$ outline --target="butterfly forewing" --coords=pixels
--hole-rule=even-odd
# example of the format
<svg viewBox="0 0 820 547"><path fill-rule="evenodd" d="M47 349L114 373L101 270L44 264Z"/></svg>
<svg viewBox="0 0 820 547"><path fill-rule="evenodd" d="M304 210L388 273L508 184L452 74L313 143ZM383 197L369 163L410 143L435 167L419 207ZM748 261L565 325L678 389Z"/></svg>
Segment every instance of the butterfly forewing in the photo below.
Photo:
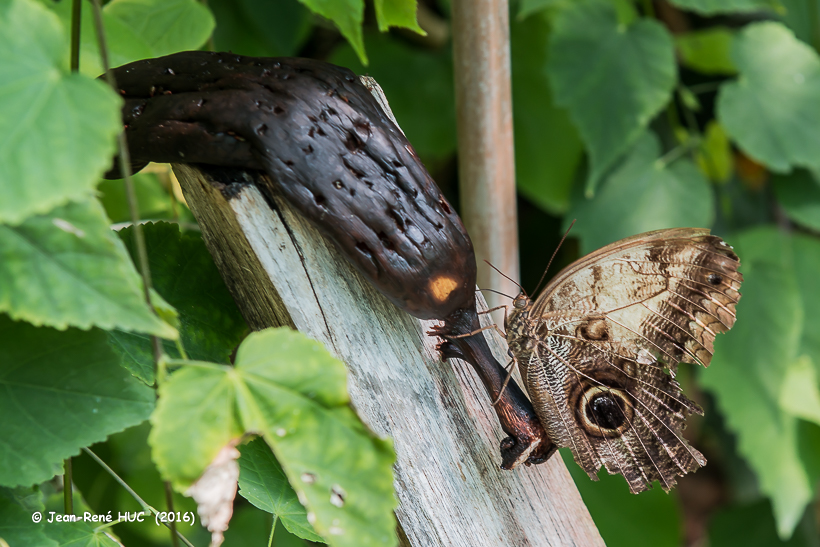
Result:
<svg viewBox="0 0 820 547"><path fill-rule="evenodd" d="M688 444L681 434L687 415L702 411L684 395L674 377L678 362L710 364L715 334L728 330L734 322L742 275L737 270L740 263L730 247L704 229L673 229L646 233L614 243L577 261L559 273L532 305L512 311L508 325L508 337L533 404L550 436L558 446L570 447L578 464L594 478L602 465L611 473L623 474L633 492L644 490L656 479L666 489L673 487L678 476L705 464L703 456Z"/></svg>

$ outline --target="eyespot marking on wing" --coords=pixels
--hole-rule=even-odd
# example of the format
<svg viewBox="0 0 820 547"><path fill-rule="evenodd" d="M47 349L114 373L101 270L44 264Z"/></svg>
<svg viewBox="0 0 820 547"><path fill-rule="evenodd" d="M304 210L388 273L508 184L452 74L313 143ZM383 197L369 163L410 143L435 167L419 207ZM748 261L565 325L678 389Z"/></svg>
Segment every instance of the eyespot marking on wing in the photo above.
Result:
<svg viewBox="0 0 820 547"><path fill-rule="evenodd" d="M611 473L622 473L634 493L646 489L653 480L659 480L666 490L675 484L677 477L706 463L704 457L680 435L686 416L703 411L683 394L674 374L680 361L709 364L715 336L734 325L743 275L738 271L739 259L727 244L704 229L672 229L641 234L604 247L562 269L535 300L528 312L528 335L535 338L548 368L554 400L543 396L539 415L546 424L556 417L550 433L572 448L576 460L592 477L602 465ZM557 354L543 338L566 340L570 351ZM574 423L565 424L567 417L560 409L564 404L573 410Z"/></svg>

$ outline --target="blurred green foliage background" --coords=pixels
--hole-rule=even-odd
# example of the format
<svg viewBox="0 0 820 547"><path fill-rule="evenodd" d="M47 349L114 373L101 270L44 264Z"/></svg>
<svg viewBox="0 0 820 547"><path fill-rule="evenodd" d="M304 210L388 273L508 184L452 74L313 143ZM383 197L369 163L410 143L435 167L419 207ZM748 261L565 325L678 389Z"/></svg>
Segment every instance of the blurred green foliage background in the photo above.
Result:
<svg viewBox="0 0 820 547"><path fill-rule="evenodd" d="M736 247L746 280L734 330L718 339L711 369L684 371L685 390L705 408L705 417L691 419L686 434L710 461L707 467L682 479L677 489L666 495L659 488L636 497L629 494L622 478L605 476L594 484L566 458L585 500L608 545L819 545L817 484L820 479L820 325L815 304L820 293L820 99L820 4L814 0L655 1L603 0L524 0L511 4L512 85L523 286L533 288L568 221L578 218L569 243L560 250L558 267L611 241L647 230L676 226L706 226ZM372 76L382 85L398 120L440 186L457 203L457 168L452 59L448 1L419 1L419 21L427 37L400 30L378 33L371 11L365 11L364 36L368 65L334 28L292 2L283 2L266 18L252 0L235 3L211 1L216 19L215 48L250 54L316 56ZM288 39L250 40L236 28L277 28L287 20Z"/></svg>
<svg viewBox="0 0 820 547"><path fill-rule="evenodd" d="M685 435L709 460L708 467L682 478L669 495L659 489L631 496L622 477L603 476L595 483L564 457L607 545L820 546L818 486L820 479L820 147L820 0L513 0L510 22L514 124L523 286L532 290L569 221L578 220L557 258L555 270L604 244L642 231L677 226L707 226L735 247L745 279L735 328L717 339L715 357L708 371L684 367L679 376L687 394L705 409L705 417L691 417ZM114 0L105 7L113 64L200 47L258 56L307 56L326 60L373 76L383 88L400 125L451 203L458 203L455 112L449 0L402 0L393 4L415 8L424 36L407 28L388 29L368 1L338 0L332 9L318 0L209 0L207 8L188 0L144 3ZM164 490L147 445L148 426L144 423L95 446L95 450L152 504L162 505ZM195 223L164 166L156 166L136 178L142 219L169 219L196 233ZM137 510L132 500L84 454L75 459L75 480L88 506ZM237 496L236 513L226 537L228 545L252 545L269 532L272 518ZM107 180L95 188L112 223L129 220L122 185ZM165 530L127 524L116 527L126 545L167 545ZM88 10L83 20L81 73L94 77L101 73ZM279 526L273 544L280 547L305 544ZM39 0L68 22L68 1ZM178 510L192 510L192 501L178 497ZM14 214L14 203L6 199L5 219ZM77 167L77 179L96 168ZM190 537L197 545L206 540L203 533Z"/></svg>
<svg viewBox="0 0 820 547"><path fill-rule="evenodd" d="M685 390L705 408L706 417L691 419L686 435L708 457L709 466L681 480L678 488L667 495L659 489L637 496L630 495L622 478L603 476L594 484L565 457L607 545L819 545L817 485L820 478L820 330L815 303L820 292L820 61L820 4L814 0L655 1L603 0L523 0L511 4L510 26L514 122L523 286L532 290L568 221L578 219L555 270L595 248L641 231L676 226L706 226L736 247L746 281L734 331L719 337L711 369L684 371ZM447 196L458 204L454 87L448 1L421 0L417 17L426 37L402 29L380 34L370 8L365 11L363 36L368 65L334 27L291 0L263 9L267 2L210 0L216 20L215 49L260 55L304 55L321 58L373 76L382 86L400 125Z"/></svg>

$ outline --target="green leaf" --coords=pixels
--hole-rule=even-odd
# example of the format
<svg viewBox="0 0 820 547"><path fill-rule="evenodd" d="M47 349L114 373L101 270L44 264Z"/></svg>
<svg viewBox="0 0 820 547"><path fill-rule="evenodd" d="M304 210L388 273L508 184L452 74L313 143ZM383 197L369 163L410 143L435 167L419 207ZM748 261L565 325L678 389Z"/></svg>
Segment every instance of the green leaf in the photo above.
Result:
<svg viewBox="0 0 820 547"><path fill-rule="evenodd" d="M115 137L121 129L120 109L121 101L104 83L76 74L70 74L62 65L63 47L63 31L57 17L41 5L31 0L0 0L0 98L0 222L18 224L31 215L45 212L72 199L84 198L90 195L100 176L109 167L115 148Z"/></svg>
<svg viewBox="0 0 820 547"><path fill-rule="evenodd" d="M626 482L622 477L601 472L598 483L591 481L588 474L579 467L568 450L561 449L560 453L597 528L608 547L632 547L638 545L645 545L655 547L677 547L682 544L681 522L676 491L667 493L657 487L637 495L630 493Z"/></svg>
<svg viewBox="0 0 820 547"><path fill-rule="evenodd" d="M779 402L781 407L787 412L793 415L820 425L820 385L816 368L808 355L802 355L798 360L788 366L781 388Z"/></svg>
<svg viewBox="0 0 820 547"><path fill-rule="evenodd" d="M675 36L675 42L682 65L705 74L736 74L737 70L731 58L731 48L734 36L734 32L725 27L719 26L687 33Z"/></svg>
<svg viewBox="0 0 820 547"><path fill-rule="evenodd" d="M94 446L92 450L108 464L146 502L155 508L167 507L165 484L151 459L151 450L147 440L151 427L149 421L110 436L104 444ZM75 490L85 492L94 508L101 510L113 509L115 519L117 511L142 511L141 505L95 461L83 453L72 459ZM135 521L118 523L113 529L128 547L155 546L170 547L169 530L163 526L148 525L144 522ZM202 547L209 545L210 534L200 523L198 517L195 524L187 523L177 524L178 529L195 545ZM196 501L174 491L173 500L174 509L183 513L197 510ZM51 497L49 510L59 511L62 506L62 492ZM81 508L75 501L75 511L91 510ZM257 542L246 544L254 547ZM148 519L153 522L153 516Z"/></svg>
<svg viewBox="0 0 820 547"><path fill-rule="evenodd" d="M693 112L698 112L702 110L702 105L697 97L689 88L683 87L679 87L677 91L680 100L683 106ZM675 133L680 142L685 142L686 138L682 139L678 136L679 131L683 131L688 139L688 131L682 128L676 128Z"/></svg>
<svg viewBox="0 0 820 547"><path fill-rule="evenodd" d="M735 505L719 510L713 517L710 524L708 546L713 547L806 547L816 542L816 537L807 536L799 532L788 541L783 541L778 537L771 505L767 500L762 500L753 504Z"/></svg>
<svg viewBox="0 0 820 547"><path fill-rule="evenodd" d="M41 490L41 484L29 487L24 487L10 488L0 487L0 497L4 496L30 512L37 511L42 511L45 507L44 502L45 502L43 494ZM75 491L75 499L82 498Z"/></svg>
<svg viewBox="0 0 820 547"><path fill-rule="evenodd" d="M299 0L306 6L314 12L332 21L353 48L362 64L367 65L368 61L365 51L362 30L362 26L364 15L364 0Z"/></svg>
<svg viewBox="0 0 820 547"><path fill-rule="evenodd" d="M815 51L795 38L791 31L779 23L768 22L749 25L738 35L732 51L735 64L740 72L739 80L722 85L717 100L717 117L728 133L746 154L777 172L786 172L796 166L820 168L820 156L816 153L820 145L820 61Z"/></svg>
<svg viewBox="0 0 820 547"><path fill-rule="evenodd" d="M194 232L181 233L177 225L164 222L143 224L153 286L179 313L180 335L189 358L220 363L229 363L231 355L247 333L248 328L227 288L200 235ZM133 227L120 230L119 234L132 256L136 253L133 240Z"/></svg>
<svg viewBox="0 0 820 547"><path fill-rule="evenodd" d="M561 214L568 208L570 192L576 171L581 161L583 150L580 139L565 110L557 108L553 103L546 72L549 34L549 25L546 17L540 13L522 22L512 21L511 26L511 50L516 182L519 191L531 201L552 214Z"/></svg>
<svg viewBox="0 0 820 547"><path fill-rule="evenodd" d="M638 19L639 15L633 0L610 0L613 6L617 15L617 20L620 28L626 28Z"/></svg>
<svg viewBox="0 0 820 547"><path fill-rule="evenodd" d="M108 331L110 347L121 357L121 365L146 384L152 387L155 379L155 359L151 337L143 334L123 331L117 329ZM151 297L152 305L161 319L179 330L179 315L176 309L170 306L155 289L151 289ZM162 345L162 353L171 358L181 358L178 345L174 342L164 339L159 341Z"/></svg>
<svg viewBox="0 0 820 547"><path fill-rule="evenodd" d="M104 6L106 16L133 30L150 49L153 56L161 56L189 49L199 48L208 40L215 26L214 18L210 11L203 3L196 0L113 0Z"/></svg>
<svg viewBox="0 0 820 547"><path fill-rule="evenodd" d="M92 326L127 329L172 338L178 336L175 329L157 318L143 300L140 279L122 244L111 230L98 202L92 199L82 203L71 203L56 208L48 213L29 218L19 226L0 225L0 312L8 312L13 318L62 329L70 325L86 329Z"/></svg>
<svg viewBox="0 0 820 547"><path fill-rule="evenodd" d="M394 510L396 504L392 483L392 467L395 457L391 441L375 437L365 429L350 407L345 385L344 365L330 356L319 344L284 329L253 333L239 348L236 361L238 370L246 380L241 388L244 396L238 398L237 404L245 429L261 432L284 469L292 486L305 499L309 519L317 531L333 546L396 545ZM279 366L270 366L270 353L277 350Z"/></svg>
<svg viewBox="0 0 820 547"><path fill-rule="evenodd" d="M172 306L153 288L150 288L150 294L151 306L160 319L177 329L179 328L179 314L176 309Z"/></svg>
<svg viewBox="0 0 820 547"><path fill-rule="evenodd" d="M34 506L24 505L19 495L20 489L11 489L0 487L0 539L4 540L9 547L20 546L59 547L58 543L50 539L46 534L45 525L42 521L37 523L33 522L32 515L34 511L43 512L43 506L39 492L36 498L37 502ZM43 519L48 519L46 514Z"/></svg>
<svg viewBox="0 0 820 547"><path fill-rule="evenodd" d="M564 0L522 0L519 4L518 19L521 20L538 11L544 10L544 9L560 5L566 1Z"/></svg>
<svg viewBox="0 0 820 547"><path fill-rule="evenodd" d="M266 540L271 534L272 519L271 515L248 504L238 504L230 521L230 526L225 533L225 546L245 546L268 545ZM289 532L282 526L278 522L271 547L313 547L313 546Z"/></svg>
<svg viewBox="0 0 820 547"><path fill-rule="evenodd" d="M349 406L344 365L329 354L320 344L286 328L254 332L243 342L237 353L235 367L189 362L160 387L159 403L152 419L153 428L149 439L158 468L179 489L183 489L197 478L223 445L243 432L259 432L271 448L293 487L307 507L309 522L332 546L396 545L391 465L395 458L390 441L377 438L364 427Z"/></svg>
<svg viewBox="0 0 820 547"><path fill-rule="evenodd" d="M178 311L179 334L189 359L228 364L230 356L247 333L248 328L225 285L200 235L196 233L181 233L177 225L165 222L145 223L143 227L154 289ZM112 344L123 358L123 365L149 384L153 383L153 354L149 339L142 335L123 332L111 332ZM135 260L136 254L132 227L120 230L119 235ZM165 352L174 357L181 357L174 346L166 343Z"/></svg>
<svg viewBox="0 0 820 547"><path fill-rule="evenodd" d="M311 32L313 16L310 11L296 0L281 0L274 2L267 0L209 0L208 5L217 19L217 25L214 31L214 43L217 51L231 51L238 54L253 56L296 56Z"/></svg>
<svg viewBox="0 0 820 547"><path fill-rule="evenodd" d="M802 302L806 311L804 315L804 326L800 346L800 354L809 355L814 365L820 367L820 314L815 312L820 308L820 293L817 289L817 272L820 272L820 244L816 238L800 236L794 239L795 253L795 273L798 285L801 289L802 297ZM820 368L818 368L818 377L820 377Z"/></svg>
<svg viewBox="0 0 820 547"><path fill-rule="evenodd" d="M308 522L306 509L300 504L296 493L290 485L282 468L263 438L258 438L241 448L239 488L239 493L256 507L277 516L288 531L304 539L323 542L322 538L316 534Z"/></svg>
<svg viewBox="0 0 820 547"><path fill-rule="evenodd" d="M781 6L779 0L669 0L670 3L683 9L693 11L705 15L712 15L724 13L746 12L757 11L768 9L773 10Z"/></svg>
<svg viewBox="0 0 820 547"><path fill-rule="evenodd" d="M234 439L241 437L243 431L236 417L234 408L236 395L231 376L232 369L211 364L191 361L181 370L172 375L170 379L160 385L158 406L151 418L153 428L148 439L153 451L153 458L163 477L170 478L178 491L183 492L196 480L213 460L221 448Z"/></svg>
<svg viewBox="0 0 820 547"><path fill-rule="evenodd" d="M584 0L573 4L556 17L551 42L549 71L556 104L567 108L589 152L591 167L586 190L588 196L592 195L602 175L634 144L650 121L670 99L676 80L676 68L673 43L668 31L657 21L642 18L627 27L619 24L617 12L611 2L603 0Z"/></svg>
<svg viewBox="0 0 820 547"><path fill-rule="evenodd" d="M416 0L374 0L376 14L379 30L384 33L391 27L402 27L410 29L424 36L428 34L418 25L416 13L417 9Z"/></svg>
<svg viewBox="0 0 820 547"><path fill-rule="evenodd" d="M660 147L657 137L648 131L640 139L621 165L609 175L594 198L587 199L579 195L575 198L566 219L578 219L573 233L581 239L581 252L586 253L619 239L646 231L664 228L712 225L714 214L714 198L708 183L690 160L680 159L669 165L658 158Z"/></svg>
<svg viewBox="0 0 820 547"><path fill-rule="evenodd" d="M817 319L809 319L820 302L820 295L816 287L816 267L820 258L820 241L806 237L788 237L770 228L760 228L743 233L734 240L744 276L743 297L738 306L738 320L732 332L716 339L714 359L709 369L700 375L702 385L714 393L728 425L737 435L739 451L757 474L762 492L771 498L780 537L785 539L791 535L807 504L813 498L815 486L810 463L801 456L801 421L781 406L781 392L791 368L805 366L798 361L806 354L814 363L820 362L816 340L820 334L810 331L817 326Z"/></svg>
<svg viewBox="0 0 820 547"><path fill-rule="evenodd" d="M174 181L170 165L166 164L152 164L132 176L138 205L138 219L155 221L164 220L178 223L182 226L196 226L196 220L185 202L180 199L180 188ZM97 195L105 210L106 214L113 224L112 228L117 229L119 224L131 225L130 209L124 181L120 179L111 179L98 182Z"/></svg>
<svg viewBox="0 0 820 547"><path fill-rule="evenodd" d="M170 218L172 214L172 204L168 193L163 186L156 174L142 172L134 175L133 180L139 207L139 219L148 219ZM97 188L99 199L103 206L108 217L113 223L130 222L131 218L124 184L123 180L105 180L100 182Z"/></svg>
<svg viewBox="0 0 820 547"><path fill-rule="evenodd" d="M135 31L118 20L107 15L103 6L103 19L111 66L118 66L135 60L149 58L153 56L151 49L145 41L141 39ZM94 17L91 4L84 4L81 16L80 61L80 73L92 77L98 77L103 71L99 48L97 44ZM55 2L51 0L39 0L43 5L47 7L58 16L64 29L70 29L71 21L71 2ZM66 31L62 48L64 65L69 66L70 49L69 38Z"/></svg>
<svg viewBox="0 0 820 547"><path fill-rule="evenodd" d="M701 172L711 180L720 183L725 183L730 179L734 168L734 160L730 143L724 130L717 121L711 120L707 123L703 141L700 144L699 150L695 153L695 160Z"/></svg>
<svg viewBox="0 0 820 547"><path fill-rule="evenodd" d="M421 158L426 161L439 161L452 155L456 148L456 129L453 74L451 51L445 49L435 52L412 47L389 35L368 32L366 39L371 56L368 68L361 65L350 47L343 46L337 49L330 58L330 62L347 67L360 74L366 73L374 78L383 89L398 123Z"/></svg>
<svg viewBox="0 0 820 547"><path fill-rule="evenodd" d="M214 28L214 20L208 8L195 0L114 0L103 6L103 17L110 63L114 67L138 60L199 48L205 43ZM103 70L96 34L92 5L86 4L82 10L80 48L80 69L82 73L94 77L100 75ZM54 2L50 0L39 0L60 17L64 28L70 28L71 12L71 2ZM69 46L67 40L63 47L65 61L68 62Z"/></svg>
<svg viewBox="0 0 820 547"><path fill-rule="evenodd" d="M0 314L0 417L0 485L28 485L44 481L61 472L63 459L78 453L81 447L104 440L108 435L139 423L148 417L154 406L154 392L135 379L120 366L116 357L107 346L105 333L97 330L87 332L73 329L63 332L12 321Z"/></svg>
<svg viewBox="0 0 820 547"><path fill-rule="evenodd" d="M799 169L785 175L776 175L772 178L773 188L778 202L783 208L790 219L803 226L816 230L820 230L820 183L810 171Z"/></svg>
<svg viewBox="0 0 820 547"><path fill-rule="evenodd" d="M136 377L149 386L154 384L155 376L154 369L155 365L150 336L137 333L133 333L117 330L109 330L108 335L108 341L111 348L120 358L120 364ZM163 353L172 358L181 358L175 343L167 340L161 340Z"/></svg>
<svg viewBox="0 0 820 547"><path fill-rule="evenodd" d="M46 533L49 538L58 542L61 547L122 547L122 545L111 533L109 529L105 528L97 531L98 524L82 521L56 524L46 527Z"/></svg>
<svg viewBox="0 0 820 547"><path fill-rule="evenodd" d="M820 425L817 400L820 395L820 314L816 313L820 306L820 292L817 288L817 274L820 270L820 242L817 238L800 235L794 239L794 271L801 294L801 302L804 309L803 328L796 362L791 364L784 382L789 380L788 375L795 375L806 383L801 388L808 398L802 410L796 412L792 406L785 407L792 414ZM818 460L808 464L809 467L815 466L815 474L818 470L815 465L820 462L820 450L814 450L813 454ZM809 385L814 387L813 394L806 393ZM810 364L814 366L813 372L805 369ZM820 476L816 476L814 480L820 480ZM806 441L805 435L801 440Z"/></svg>
<svg viewBox="0 0 820 547"><path fill-rule="evenodd" d="M818 0L780 0L780 4L786 9L778 10L784 24L791 28L799 39L810 45L815 44L819 37L815 35L818 23L818 16L820 16Z"/></svg>

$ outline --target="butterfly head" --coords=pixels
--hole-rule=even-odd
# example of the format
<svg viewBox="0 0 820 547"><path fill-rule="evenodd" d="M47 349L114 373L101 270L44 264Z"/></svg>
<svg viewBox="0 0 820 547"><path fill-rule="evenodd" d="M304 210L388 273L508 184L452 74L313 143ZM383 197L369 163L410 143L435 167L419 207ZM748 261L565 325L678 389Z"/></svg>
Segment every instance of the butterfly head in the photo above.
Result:
<svg viewBox="0 0 820 547"><path fill-rule="evenodd" d="M521 310L525 309L530 306L531 301L529 297L522 291L513 299L513 308L517 310Z"/></svg>
<svg viewBox="0 0 820 547"><path fill-rule="evenodd" d="M522 324L520 322L528 316L528 311L532 302L530 298L522 291L512 300L512 309L506 318L505 325L505 330L508 330L516 325Z"/></svg>

